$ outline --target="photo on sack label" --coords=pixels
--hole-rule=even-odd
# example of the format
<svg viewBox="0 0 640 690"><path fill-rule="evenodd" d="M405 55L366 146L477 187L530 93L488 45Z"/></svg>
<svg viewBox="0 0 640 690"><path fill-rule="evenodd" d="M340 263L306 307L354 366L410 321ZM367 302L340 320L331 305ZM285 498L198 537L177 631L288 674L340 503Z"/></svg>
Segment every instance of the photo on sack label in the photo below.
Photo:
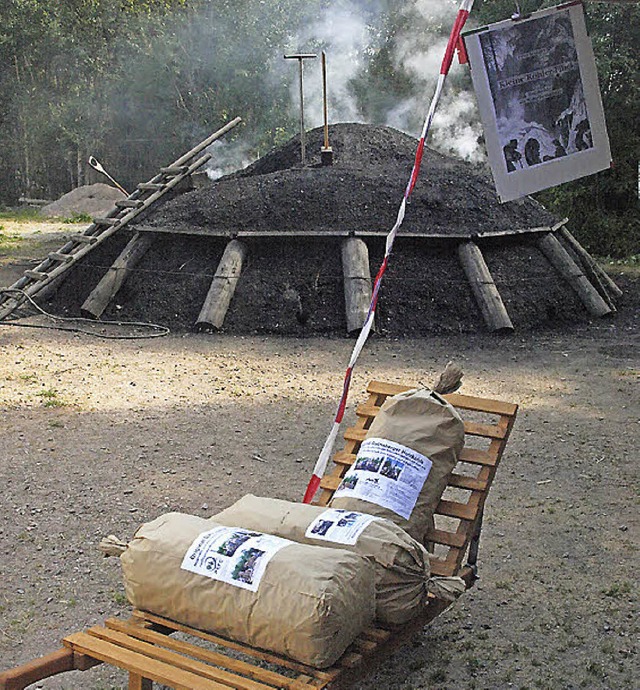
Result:
<svg viewBox="0 0 640 690"><path fill-rule="evenodd" d="M249 548L241 554L232 572L231 579L248 584L252 584L255 570L261 559L264 555L265 551L254 548Z"/></svg>
<svg viewBox="0 0 640 690"><path fill-rule="evenodd" d="M236 532L218 547L217 552L226 556L233 556L238 548L252 537L259 536L259 533L251 532Z"/></svg>
<svg viewBox="0 0 640 690"><path fill-rule="evenodd" d="M358 459L355 464L354 469L372 472L378 472L379 469L382 462L382 457L375 457L365 456Z"/></svg>
<svg viewBox="0 0 640 690"><path fill-rule="evenodd" d="M382 465L380 472L380 474L392 480L397 481L405 465L399 461L390 459L386 459Z"/></svg>
<svg viewBox="0 0 640 690"><path fill-rule="evenodd" d="M331 521L326 520L322 520L312 527L311 534L316 535L326 535L327 531L335 524Z"/></svg>
<svg viewBox="0 0 640 690"><path fill-rule="evenodd" d="M348 475L344 477L340 486L339 489L354 489L357 484L359 479L357 475L351 474L353 475Z"/></svg>
<svg viewBox="0 0 640 690"><path fill-rule="evenodd" d="M337 525L340 527L346 527L354 524L360 518L362 514L355 512L350 512L344 514L338 522Z"/></svg>

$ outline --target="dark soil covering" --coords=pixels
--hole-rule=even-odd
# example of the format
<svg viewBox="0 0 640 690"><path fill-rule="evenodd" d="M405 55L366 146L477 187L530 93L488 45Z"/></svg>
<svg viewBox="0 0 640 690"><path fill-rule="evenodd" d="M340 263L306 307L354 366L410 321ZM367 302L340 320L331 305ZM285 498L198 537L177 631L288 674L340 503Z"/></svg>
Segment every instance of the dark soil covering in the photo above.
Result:
<svg viewBox="0 0 640 690"><path fill-rule="evenodd" d="M324 230L380 232L380 237L366 237L372 277L376 274L383 258L385 237L394 222L415 155L417 140L389 128L347 124L331 127L331 144L335 152L335 166L319 167L322 130L310 131L307 142L310 164L304 168L299 165L299 137L272 152L244 170L217 181L206 188L185 193L152 210L142 225L175 229L175 233L158 233L156 242L128 278L102 318L154 322L182 331L193 329L228 238L198 234L208 231L232 234L242 229L258 231L298 231L301 237L244 238L249 252L223 327L229 333L267 333L302 336L325 334L343 335L346 329L340 237L320 236ZM377 316L377 333L394 336L417 336L437 333L478 332L487 330L457 256L455 240L411 237L411 233L470 234L548 226L556 219L532 199L500 205L485 169L428 151L383 283ZM562 281L535 244L533 235L478 240L516 330L588 320L587 313L569 286ZM49 303L51 310L74 315L131 236L129 228L89 254L69 276ZM304 238L305 231L316 235Z"/></svg>
<svg viewBox="0 0 640 690"><path fill-rule="evenodd" d="M169 203L145 221L145 225L184 230L186 225L212 232L232 234L241 231L327 232L332 231L388 233L394 223L412 167L418 140L391 128L358 124L341 124L330 127L330 142L334 152L334 166L320 166L320 152L324 132L320 127L307 134L308 165L301 167L299 135L239 173L222 178L210 186L185 194ZM487 169L430 150L425 151L420 178L412 194L402 228L403 233L461 234L470 236L482 232L505 231L551 225L557 220L531 198L500 205Z"/></svg>

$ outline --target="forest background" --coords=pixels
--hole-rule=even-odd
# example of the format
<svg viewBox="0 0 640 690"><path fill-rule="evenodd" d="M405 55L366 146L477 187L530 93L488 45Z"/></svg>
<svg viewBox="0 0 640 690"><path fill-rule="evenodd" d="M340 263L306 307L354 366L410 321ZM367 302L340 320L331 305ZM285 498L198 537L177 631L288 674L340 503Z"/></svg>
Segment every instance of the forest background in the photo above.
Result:
<svg viewBox="0 0 640 690"><path fill-rule="evenodd" d="M14 206L22 196L54 199L76 186L100 180L85 161L94 154L124 186L134 187L233 117L241 115L244 124L214 150L215 177L250 162L298 132L297 64L282 58L288 52L328 53L331 122L352 121L387 124L417 136L438 74L446 39L458 7L458 0L413 0L401 3L384 0L234 0L3 0L0 9L0 205ZM560 215L571 218L571 230L597 256L627 257L640 254L639 171L640 147L640 2L584 2L588 28L593 42L614 162L612 169L538 194L539 200ZM455 65L428 145L478 164L484 162L482 135L467 67ZM305 110L308 126L319 126L322 117L319 61L305 64ZM476 0L470 22L475 26L511 17L517 4L511 0ZM521 0L518 5L523 14L556 4L537 0Z"/></svg>

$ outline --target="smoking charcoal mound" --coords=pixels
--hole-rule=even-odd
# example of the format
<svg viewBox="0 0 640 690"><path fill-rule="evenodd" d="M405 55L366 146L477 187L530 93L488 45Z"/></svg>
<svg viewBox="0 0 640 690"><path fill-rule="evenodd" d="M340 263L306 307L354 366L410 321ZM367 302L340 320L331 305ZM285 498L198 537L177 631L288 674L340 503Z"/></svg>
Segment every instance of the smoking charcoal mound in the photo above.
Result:
<svg viewBox="0 0 640 690"><path fill-rule="evenodd" d="M193 328L228 239L217 235L247 230L263 233L288 231L298 233L298 238L244 238L249 252L223 328L224 332L293 335L344 335L346 329L340 237L321 236L331 231L379 233L379 237L366 237L372 277L382 261L386 235L394 224L414 160L418 140L391 128L358 124L341 124L330 127L330 143L334 151L334 166L320 167L321 128L306 133L307 165L301 166L299 135L238 172L170 200L144 217L145 228L173 229L176 233L159 233L156 242L128 278L102 318L160 323L182 332ZM456 244L447 239L411 237L412 233L473 236L485 232L508 232L554 224L557 219L531 198L500 205L487 169L428 150L382 285L378 311L378 333L390 336L418 336L441 333L478 333L487 330L456 255ZM588 320L588 314L570 288L558 277L531 238L512 236L482 242L482 250L517 331ZM47 305L52 311L75 314L136 227L90 253L70 275ZM189 230L213 236L180 234Z"/></svg>
<svg viewBox="0 0 640 690"><path fill-rule="evenodd" d="M184 195L163 206L162 210L145 221L147 225L180 229L187 225L215 232L259 231L314 232L378 232L386 235L394 224L415 157L417 140L392 128L359 124L341 124L330 127L330 143L334 153L334 166L320 166L320 149L323 144L323 128L312 129L306 136L307 166L301 166L299 135L242 171L220 179L210 186ZM402 229L403 234L420 233L472 235L485 232L503 232L553 224L556 219L531 198L501 206L486 168L445 156L429 149L425 153L420 177L410 199Z"/></svg>

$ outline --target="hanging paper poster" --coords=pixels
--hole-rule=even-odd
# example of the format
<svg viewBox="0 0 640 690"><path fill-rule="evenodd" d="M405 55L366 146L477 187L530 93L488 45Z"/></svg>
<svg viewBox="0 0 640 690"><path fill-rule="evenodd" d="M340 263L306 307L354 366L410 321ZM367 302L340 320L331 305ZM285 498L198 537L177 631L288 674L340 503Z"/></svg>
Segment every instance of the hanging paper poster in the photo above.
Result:
<svg viewBox="0 0 640 690"><path fill-rule="evenodd" d="M489 161L498 193L502 201L510 200L609 168L611 156L591 43L586 30L581 2L575 2L532 14L522 19L504 21L465 34L464 39L483 126Z"/></svg>
<svg viewBox="0 0 640 690"><path fill-rule="evenodd" d="M355 545L359 536L370 523L379 518L363 513L341 509L327 509L310 524L305 533L304 537L349 545Z"/></svg>
<svg viewBox="0 0 640 690"><path fill-rule="evenodd" d="M400 444L380 438L370 438L362 443L355 462L334 494L335 498L346 496L371 502L388 509L408 520L431 468L432 464L430 459Z"/></svg>
<svg viewBox="0 0 640 690"><path fill-rule="evenodd" d="M181 566L182 569L255 592L257 590L268 563L277 551L291 544L289 540L269 535L237 528L220 526L198 536L186 553Z"/></svg>

